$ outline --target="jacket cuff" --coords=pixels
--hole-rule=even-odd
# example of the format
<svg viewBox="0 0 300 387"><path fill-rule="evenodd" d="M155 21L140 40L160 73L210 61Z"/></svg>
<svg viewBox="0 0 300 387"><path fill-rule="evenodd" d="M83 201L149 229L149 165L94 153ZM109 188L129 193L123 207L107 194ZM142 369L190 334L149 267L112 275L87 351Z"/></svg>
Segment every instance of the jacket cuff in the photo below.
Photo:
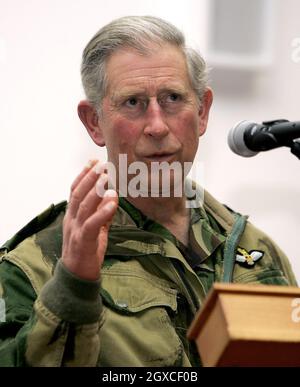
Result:
<svg viewBox="0 0 300 387"><path fill-rule="evenodd" d="M61 260L59 260L54 271L54 275L46 284L41 291L40 298L43 304L53 313L62 320L72 323L79 324L90 324L99 321L101 313L103 308L100 293L100 280L94 281L85 280L81 279L69 271L63 264Z"/></svg>

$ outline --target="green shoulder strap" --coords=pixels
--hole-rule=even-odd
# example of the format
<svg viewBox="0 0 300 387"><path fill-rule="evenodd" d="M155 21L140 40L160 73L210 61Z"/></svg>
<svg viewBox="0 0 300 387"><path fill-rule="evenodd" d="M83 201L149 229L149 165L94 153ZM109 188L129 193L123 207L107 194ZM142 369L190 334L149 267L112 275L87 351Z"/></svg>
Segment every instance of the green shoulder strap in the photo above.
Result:
<svg viewBox="0 0 300 387"><path fill-rule="evenodd" d="M55 205L52 204L44 211L33 219L0 247L0 257L13 249L21 242L28 237L48 226L48 225L52 223L61 211L65 211L67 205L67 201L63 201Z"/></svg>
<svg viewBox="0 0 300 387"><path fill-rule="evenodd" d="M248 217L237 213L234 213L235 218L235 222L230 233L227 238L225 243L224 250L224 256L223 271L224 269L223 275L222 282L228 283L232 282L233 277L233 273L236 257L236 251L238 244L245 229L246 223Z"/></svg>

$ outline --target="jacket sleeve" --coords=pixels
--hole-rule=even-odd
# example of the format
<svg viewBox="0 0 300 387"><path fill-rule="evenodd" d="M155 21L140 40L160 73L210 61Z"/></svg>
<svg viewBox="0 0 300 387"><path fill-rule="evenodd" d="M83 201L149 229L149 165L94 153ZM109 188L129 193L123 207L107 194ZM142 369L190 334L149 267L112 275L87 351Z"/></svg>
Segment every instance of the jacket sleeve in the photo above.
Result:
<svg viewBox="0 0 300 387"><path fill-rule="evenodd" d="M235 282L259 283L273 285L280 285L297 286L297 282L289 260L286 255L272 238L264 232L256 227L252 223L248 222L244 233L239 243L239 245L248 251L255 250L261 251L264 254L261 260L258 261L252 269L240 267L240 265L235 265Z"/></svg>
<svg viewBox="0 0 300 387"><path fill-rule="evenodd" d="M279 257L282 270L284 274L288 281L289 286L293 286L297 287L299 286L296 279L294 272L289 259L287 256L277 244L273 242L272 249L272 251L273 255Z"/></svg>
<svg viewBox="0 0 300 387"><path fill-rule="evenodd" d="M53 276L42 289L41 293L37 296L27 276L20 268L9 262L3 260L0 265L0 297L4 311L0 325L0 366L96 366L99 352L99 330L103 322L103 310L99 291L100 287L100 281L85 281L76 277L66 269L59 260Z"/></svg>

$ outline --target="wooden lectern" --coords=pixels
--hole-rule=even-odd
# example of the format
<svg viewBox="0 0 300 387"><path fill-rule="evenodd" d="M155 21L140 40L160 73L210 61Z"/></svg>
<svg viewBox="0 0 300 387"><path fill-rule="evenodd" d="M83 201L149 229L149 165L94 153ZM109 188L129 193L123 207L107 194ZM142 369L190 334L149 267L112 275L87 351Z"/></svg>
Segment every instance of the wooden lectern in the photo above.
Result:
<svg viewBox="0 0 300 387"><path fill-rule="evenodd" d="M188 338L195 341L204 366L269 366L273 367L288 366L300 366L300 288L292 287L257 285L248 285L215 283L208 296L203 306L196 316L188 331Z"/></svg>

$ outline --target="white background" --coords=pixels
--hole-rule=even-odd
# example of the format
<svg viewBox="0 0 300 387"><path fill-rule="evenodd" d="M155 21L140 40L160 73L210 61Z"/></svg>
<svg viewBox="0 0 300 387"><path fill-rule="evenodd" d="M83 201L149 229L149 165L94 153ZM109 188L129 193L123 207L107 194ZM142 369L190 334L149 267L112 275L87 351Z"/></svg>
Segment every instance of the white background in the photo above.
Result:
<svg viewBox="0 0 300 387"><path fill-rule="evenodd" d="M131 14L149 14L162 17L174 23L187 34L189 42L201 50L204 55L208 54L210 32L215 25L207 13L207 0L187 0L183 1L167 0L125 0L0 0L0 185L0 243L5 241L34 216L50 204L68 198L70 184L88 160L94 157L105 159L105 151L95 146L90 140L77 116L77 103L83 96L79 72L81 53L86 43L99 28L116 17ZM238 121L246 119L258 122L279 118L300 120L299 98L300 88L300 63L292 59L293 50L292 41L300 35L300 2L296 0L279 1L274 26L272 63L267 67L249 71L239 71L234 65L232 69L215 68L211 75L215 96L208 129L200 144L198 158L204 165L205 175L202 182L209 191L220 200L236 210L250 215L250 220L265 231L280 245L290 258L299 282L300 278L300 162L286 149L275 150L247 159L234 155L227 146L227 135L230 128ZM232 29L237 25L237 20L232 19ZM230 9L226 17L231 18Z"/></svg>

